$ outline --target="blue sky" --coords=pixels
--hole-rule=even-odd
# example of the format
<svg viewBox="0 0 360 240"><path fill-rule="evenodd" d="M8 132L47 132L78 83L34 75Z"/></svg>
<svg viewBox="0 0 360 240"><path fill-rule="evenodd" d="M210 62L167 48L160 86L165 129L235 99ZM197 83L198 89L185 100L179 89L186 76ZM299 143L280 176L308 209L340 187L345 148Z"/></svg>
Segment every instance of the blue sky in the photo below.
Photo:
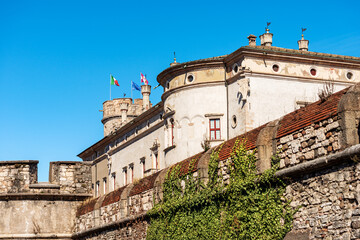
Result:
<svg viewBox="0 0 360 240"><path fill-rule="evenodd" d="M113 74L118 80L121 87L112 87L112 97L130 96L130 80L140 84L140 72L146 74L151 86L157 86L156 76L170 65L175 50L178 62L188 61L227 54L247 44L246 38L249 34L262 35L267 22L271 22L270 29L274 35L273 46L297 49L297 42L300 38L302 27L306 27L305 38L310 40L309 50L313 51L355 56L360 57L360 30L358 23L360 5L359 1L281 1L165 1L69 1L65 0L41 1L10 1L0 0L0 160L17 160L28 159L39 160L39 181L48 181L48 167L50 161L79 160L76 155L103 137L102 116L102 103L109 99L109 73ZM159 87L152 92L150 99L154 104L159 102L163 90ZM140 92L134 92L134 98L140 97Z"/></svg>

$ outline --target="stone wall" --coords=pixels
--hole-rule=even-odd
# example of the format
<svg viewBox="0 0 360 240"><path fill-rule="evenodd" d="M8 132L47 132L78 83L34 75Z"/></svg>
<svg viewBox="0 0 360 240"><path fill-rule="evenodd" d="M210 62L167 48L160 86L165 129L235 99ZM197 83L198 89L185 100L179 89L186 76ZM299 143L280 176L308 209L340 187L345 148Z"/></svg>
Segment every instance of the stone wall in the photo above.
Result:
<svg viewBox="0 0 360 240"><path fill-rule="evenodd" d="M91 163L86 162L68 161L60 161L58 162L51 162L50 164L49 179L50 183L56 184L60 185L60 191L63 193L92 193L91 184Z"/></svg>
<svg viewBox="0 0 360 240"><path fill-rule="evenodd" d="M9 193L28 192L30 191L29 187L31 183L32 184L37 182L37 167L38 161L30 160L26 160L22 161L0 161L0 194Z"/></svg>
<svg viewBox="0 0 360 240"><path fill-rule="evenodd" d="M277 139L276 147L279 152L280 162L280 168L283 168L295 165L302 162L307 161L326 155L340 151L340 145L339 141L340 129L338 118L338 116L335 116L316 123L313 123L292 133Z"/></svg>
<svg viewBox="0 0 360 240"><path fill-rule="evenodd" d="M37 183L37 165L38 161L27 160L25 161L0 161L0 210L1 214L0 225L0 239L71 239L74 227L77 209L83 201L91 196L91 178L90 165L82 162L59 162L51 163L49 179L53 182Z"/></svg>
<svg viewBox="0 0 360 240"><path fill-rule="evenodd" d="M360 163L348 162L340 165L331 167L327 169L307 174L290 182L286 189L285 197L292 200L291 206L295 208L299 208L297 212L294 216L293 229L288 235L288 239L296 239L300 236L306 236L306 239L340 239L344 240L349 239L360 239L360 176L359 172L360 168Z"/></svg>

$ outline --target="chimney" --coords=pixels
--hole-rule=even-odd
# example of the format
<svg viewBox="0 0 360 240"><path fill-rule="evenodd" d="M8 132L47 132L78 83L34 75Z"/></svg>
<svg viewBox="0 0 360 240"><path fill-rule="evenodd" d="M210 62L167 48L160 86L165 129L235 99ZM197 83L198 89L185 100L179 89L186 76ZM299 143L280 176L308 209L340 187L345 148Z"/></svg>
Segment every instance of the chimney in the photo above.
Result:
<svg viewBox="0 0 360 240"><path fill-rule="evenodd" d="M273 34L271 33L269 33L269 29L267 25L266 32L267 33L262 34L260 37L261 42L261 46L272 46L272 40ZM270 23L267 24L270 25Z"/></svg>
<svg viewBox="0 0 360 240"><path fill-rule="evenodd" d="M256 46L256 39L257 37L255 35L251 34L247 37L249 41L249 46Z"/></svg>
<svg viewBox="0 0 360 240"><path fill-rule="evenodd" d="M304 34L302 34L302 39L298 41L299 49L299 50L304 51L308 51L308 48L309 40L305 40L304 38ZM302 30L304 31L307 29L303 30L305 29Z"/></svg>
<svg viewBox="0 0 360 240"><path fill-rule="evenodd" d="M143 96L143 109L147 110L148 109L150 108L150 102L149 98L151 91L151 86L149 85L142 85L141 88L141 93Z"/></svg>
<svg viewBox="0 0 360 240"><path fill-rule="evenodd" d="M127 118L128 104L124 102L120 104L121 115L122 123L126 122Z"/></svg>

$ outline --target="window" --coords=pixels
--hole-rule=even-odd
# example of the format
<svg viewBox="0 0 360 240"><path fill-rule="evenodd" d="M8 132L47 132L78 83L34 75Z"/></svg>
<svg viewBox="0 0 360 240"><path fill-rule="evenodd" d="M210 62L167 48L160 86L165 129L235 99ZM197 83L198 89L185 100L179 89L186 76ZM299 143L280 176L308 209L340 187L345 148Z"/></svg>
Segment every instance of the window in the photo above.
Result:
<svg viewBox="0 0 360 240"><path fill-rule="evenodd" d="M272 66L272 68L274 72L278 72L279 70L279 65L275 64Z"/></svg>
<svg viewBox="0 0 360 240"><path fill-rule="evenodd" d="M111 175L112 181L111 179L112 185L112 190L115 190L116 184L116 174L114 171Z"/></svg>
<svg viewBox="0 0 360 240"><path fill-rule="evenodd" d="M125 167L123 168L123 172L124 180L123 178L124 185L127 185L127 177L128 179L127 174L127 167Z"/></svg>
<svg viewBox="0 0 360 240"><path fill-rule="evenodd" d="M170 128L171 126L170 133L170 142L169 140L170 145L168 146L173 146L174 144L174 119L170 119L170 125L171 123Z"/></svg>
<svg viewBox="0 0 360 240"><path fill-rule="evenodd" d="M189 74L187 77L187 82L190 83L194 81L194 75L193 74Z"/></svg>
<svg viewBox="0 0 360 240"><path fill-rule="evenodd" d="M352 80L353 76L353 73L351 72L347 72L346 76L348 80Z"/></svg>
<svg viewBox="0 0 360 240"><path fill-rule="evenodd" d="M103 194L106 194L106 189L107 181L106 177L104 178L103 179Z"/></svg>
<svg viewBox="0 0 360 240"><path fill-rule="evenodd" d="M142 177L146 176L145 175L146 168L145 167L145 157L143 157L140 159L140 163L142 166Z"/></svg>
<svg viewBox="0 0 360 240"><path fill-rule="evenodd" d="M317 70L314 68L312 68L310 69L310 73L312 76L316 76L317 74Z"/></svg>
<svg viewBox="0 0 360 240"><path fill-rule="evenodd" d="M217 140L221 139L220 132L220 119L218 118L214 119L210 119L210 140Z"/></svg>
<svg viewBox="0 0 360 240"><path fill-rule="evenodd" d="M152 153L153 163L153 168L158 169L159 169L158 154L157 150L156 152L154 152Z"/></svg>
<svg viewBox="0 0 360 240"><path fill-rule="evenodd" d="M99 195L99 193L100 181L98 181L96 182L95 191L95 196L98 197Z"/></svg>
<svg viewBox="0 0 360 240"><path fill-rule="evenodd" d="M129 166L130 172L130 179L129 183L132 183L133 182L134 172L134 165L132 162Z"/></svg>

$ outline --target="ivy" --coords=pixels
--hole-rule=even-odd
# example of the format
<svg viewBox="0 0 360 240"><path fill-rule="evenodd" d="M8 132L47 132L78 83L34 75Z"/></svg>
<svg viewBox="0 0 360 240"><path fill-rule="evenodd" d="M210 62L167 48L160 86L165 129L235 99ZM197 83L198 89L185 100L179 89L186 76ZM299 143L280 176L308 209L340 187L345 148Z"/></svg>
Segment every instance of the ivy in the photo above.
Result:
<svg viewBox="0 0 360 240"><path fill-rule="evenodd" d="M293 212L288 200L283 197L285 185L282 181L274 176L278 166L278 157L272 157L273 167L258 176L256 169L256 160L255 151L247 151L243 142L239 140L235 142L231 157L221 169L219 165L219 152L221 148L211 154L208 173L209 177L207 182L201 181L199 177L194 175L195 159L190 161L188 174L181 173L180 165L176 165L168 171L163 187L163 199L148 212L150 219L150 225L147 232L147 239L283 239L286 233L291 230ZM224 172L228 175L228 180L222 176Z"/></svg>

